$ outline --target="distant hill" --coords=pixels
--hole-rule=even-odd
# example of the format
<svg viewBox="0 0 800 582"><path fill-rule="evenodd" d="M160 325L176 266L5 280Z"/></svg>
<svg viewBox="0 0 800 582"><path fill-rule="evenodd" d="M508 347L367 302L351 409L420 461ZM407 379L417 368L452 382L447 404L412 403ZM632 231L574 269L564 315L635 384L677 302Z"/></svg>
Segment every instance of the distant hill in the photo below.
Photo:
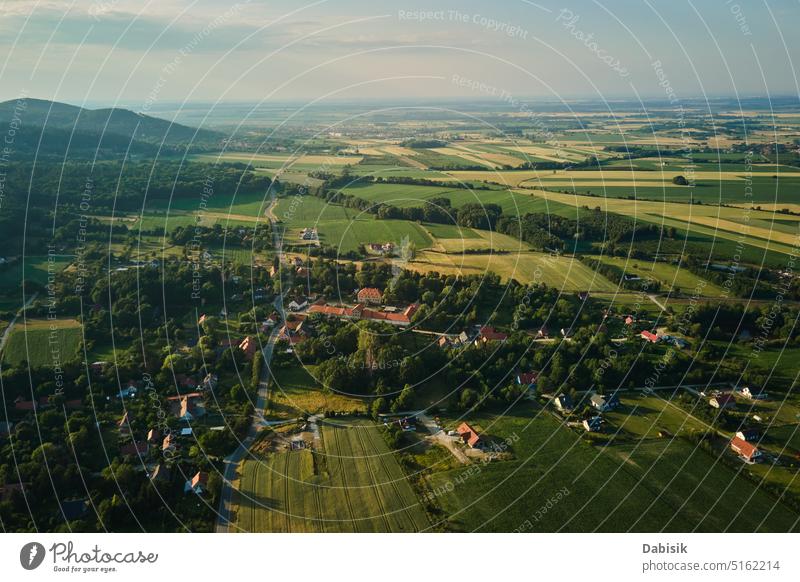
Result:
<svg viewBox="0 0 800 582"><path fill-rule="evenodd" d="M20 153L32 153L37 152L41 155L63 155L69 145L70 158L81 154L93 155L94 150L100 150L100 158L108 154L116 156L128 152L134 155L154 155L163 142L161 154L167 154L190 147L201 149L217 145L224 136L213 131L201 130L119 108L89 109L52 101L28 98L22 101L13 100L0 103L0 133L5 133L15 117L21 121L13 145L14 150Z"/></svg>

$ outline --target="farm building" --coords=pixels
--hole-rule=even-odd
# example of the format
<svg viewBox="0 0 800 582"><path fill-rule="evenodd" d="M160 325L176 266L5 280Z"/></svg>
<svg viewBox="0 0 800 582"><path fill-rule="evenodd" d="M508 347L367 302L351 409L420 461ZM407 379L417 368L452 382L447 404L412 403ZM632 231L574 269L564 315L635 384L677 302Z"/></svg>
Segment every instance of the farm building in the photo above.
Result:
<svg viewBox="0 0 800 582"><path fill-rule="evenodd" d="M721 409L732 409L736 407L736 403L734 398L732 394L722 394L717 396L713 396L709 401L709 405L714 408Z"/></svg>
<svg viewBox="0 0 800 582"><path fill-rule="evenodd" d="M658 336L655 334L646 330L642 330L640 334L640 337L651 343L657 343L659 340Z"/></svg>
<svg viewBox="0 0 800 582"><path fill-rule="evenodd" d="M741 389L741 395L746 398L754 400L766 400L768 397L768 395L763 389L746 386Z"/></svg>
<svg viewBox="0 0 800 582"><path fill-rule="evenodd" d="M758 430L752 429L742 429L736 432L736 437L748 442L757 442L760 436Z"/></svg>
<svg viewBox="0 0 800 582"><path fill-rule="evenodd" d="M599 416L595 416L588 419L586 419L582 422L584 429L588 432L598 432L602 429L602 425L603 419Z"/></svg>
<svg viewBox="0 0 800 582"><path fill-rule="evenodd" d="M748 462L752 462L761 455L761 453L756 446L738 437L735 437L731 440L730 445L731 449L736 453L744 460Z"/></svg>
<svg viewBox="0 0 800 582"><path fill-rule="evenodd" d="M574 409L574 404L570 396L562 393L556 396L553 400L554 405L559 411L564 412L570 412Z"/></svg>
<svg viewBox="0 0 800 582"><path fill-rule="evenodd" d="M594 394L590 400L591 405L600 412L610 411L616 409L620 404L618 396L615 393L608 397L598 394Z"/></svg>
<svg viewBox="0 0 800 582"><path fill-rule="evenodd" d="M497 341L502 342L506 341L507 337L507 334L497 331L494 327L490 326L481 327L476 341L476 345L484 344Z"/></svg>
<svg viewBox="0 0 800 582"><path fill-rule="evenodd" d="M482 444L480 434L466 422L462 422L457 428L456 431L458 435L466 444L472 448L477 448Z"/></svg>

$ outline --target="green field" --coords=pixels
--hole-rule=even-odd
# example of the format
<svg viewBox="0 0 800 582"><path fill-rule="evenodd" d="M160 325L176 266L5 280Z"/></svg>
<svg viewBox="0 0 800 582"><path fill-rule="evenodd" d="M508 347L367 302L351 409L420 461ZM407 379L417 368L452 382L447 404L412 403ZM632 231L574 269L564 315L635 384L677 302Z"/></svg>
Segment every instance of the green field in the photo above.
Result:
<svg viewBox="0 0 800 582"><path fill-rule="evenodd" d="M34 255L32 256L26 256L24 262L24 270L22 260L17 260L12 264L0 270L0 293L11 291L15 291L19 292L23 279L29 283L35 283L39 285L46 285L48 278L49 271L48 256ZM56 275L64 270L71 262L71 258L63 255L57 255L52 263L52 269Z"/></svg>
<svg viewBox="0 0 800 582"><path fill-rule="evenodd" d="M682 440L650 440L638 445L592 446L582 441L577 433L542 413L534 418L518 409L515 413L499 416L481 415L469 420L479 423L493 438L519 438L513 445L514 460L495 462L482 467L479 473L459 483L455 481L464 472L464 468L435 473L430 478L430 490L443 492L436 499L449 516L448 527L461 531L511 531L524 526L529 531L591 532L596 531L787 531L798 528L798 514L727 467L715 462L714 457ZM564 488L568 494L545 510L545 503ZM725 503L727 499L748 499L744 511L740 503Z"/></svg>
<svg viewBox="0 0 800 582"><path fill-rule="evenodd" d="M605 256L594 256L593 259L597 259L604 263L623 269L626 274L636 275L644 279L648 277L660 282L662 286L661 291L673 291L679 289L683 292L691 293L700 285L705 285L702 289L702 296L713 297L719 297L723 295L723 290L716 285L699 277L687 269L672 264Z"/></svg>
<svg viewBox="0 0 800 582"><path fill-rule="evenodd" d="M322 430L323 451L294 451L267 454L263 459L245 461L237 499L236 526L240 531L255 532L414 532L426 530L430 524L399 464L379 433L379 427L370 421L355 420L340 424L324 424Z"/></svg>
<svg viewBox="0 0 800 582"><path fill-rule="evenodd" d="M27 325L19 322L12 332L4 349L2 356L4 364L17 365L27 360L31 367L46 367L64 363L70 361L77 356L82 338L82 332L79 322L69 319L52 321L42 320L28 320ZM51 324L58 329L51 332ZM55 335L51 339L51 333Z"/></svg>
<svg viewBox="0 0 800 582"><path fill-rule="evenodd" d="M615 292L619 287L575 258L564 256L554 257L546 253L532 251L478 254L462 254L427 251L417 252L413 261L408 264L406 268L422 272L434 271L444 274L481 275L490 271L495 273L505 280L514 279L521 283L543 283L554 288L575 291ZM466 247L471 246L471 240L467 240L462 243Z"/></svg>
<svg viewBox="0 0 800 582"><path fill-rule="evenodd" d="M328 203L318 197L305 196L298 198L287 198L280 201L275 211L279 219L286 225L285 244L304 244L298 233L304 228L317 227L321 243L337 248L341 252L356 251L361 244L392 242L400 246L406 239L418 248L428 247L432 242L430 237L421 225L408 221L396 220L377 220L373 215L354 209L346 208L340 205Z"/></svg>
<svg viewBox="0 0 800 582"><path fill-rule="evenodd" d="M366 412L367 404L365 400L331 392L323 389L314 377L316 366L306 365L287 368L281 368L274 371L274 382L270 389L269 414L282 418L295 418L305 414L317 414L332 411L339 413L351 413Z"/></svg>

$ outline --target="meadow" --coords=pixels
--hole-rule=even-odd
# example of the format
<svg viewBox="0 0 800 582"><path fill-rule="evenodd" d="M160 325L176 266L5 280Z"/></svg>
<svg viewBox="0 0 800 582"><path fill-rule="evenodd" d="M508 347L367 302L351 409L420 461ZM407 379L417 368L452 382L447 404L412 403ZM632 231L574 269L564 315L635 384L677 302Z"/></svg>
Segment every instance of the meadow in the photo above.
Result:
<svg viewBox="0 0 800 582"><path fill-rule="evenodd" d="M296 418L305 414L319 414L328 411L351 414L365 412L367 408L367 402L361 399L331 392L323 389L314 377L316 367L311 365L274 369L274 382L270 389L268 408L271 415L281 418Z"/></svg>
<svg viewBox="0 0 800 582"><path fill-rule="evenodd" d="M433 241L421 225L407 221L397 220L377 220L373 215L336 204L328 203L318 197L304 196L299 198L286 198L281 199L274 213L286 226L284 237L284 244L308 244L300 239L300 231L304 228L318 228L320 242L338 249L342 253L357 250L360 244L392 242L396 245L401 245L405 239L419 248L427 248Z"/></svg>
<svg viewBox="0 0 800 582"><path fill-rule="evenodd" d="M483 427L486 434L496 439L519 437L512 445L513 460L490 463L464 480L465 468L432 473L429 479L430 491L438 492L437 501L448 515L446 526L456 531L513 531L522 527L526 531L552 532L637 531L790 531L797 528L797 513L716 460L712 455L681 440L657 439L634 445L593 446L583 441L578 434L542 411L533 416L519 406L515 411L498 416L484 413L469 419ZM725 499L748 499L745 510L739 503L725 503ZM567 491L558 501L545 506L559 491Z"/></svg>

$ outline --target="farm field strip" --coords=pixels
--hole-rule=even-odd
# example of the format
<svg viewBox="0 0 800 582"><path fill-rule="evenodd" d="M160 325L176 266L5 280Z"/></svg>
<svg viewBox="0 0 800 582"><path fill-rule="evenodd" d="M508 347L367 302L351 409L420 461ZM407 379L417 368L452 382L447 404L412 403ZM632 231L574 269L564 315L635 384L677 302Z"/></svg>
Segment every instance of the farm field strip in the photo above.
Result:
<svg viewBox="0 0 800 582"><path fill-rule="evenodd" d="M371 423L356 420L352 426L346 427L323 424L322 429L323 451L313 453L308 450L267 453L262 459L245 461L240 492L236 495L240 510L236 511L238 528L249 531L287 532L341 531L378 532L390 531L397 532L420 531L428 528L428 520L401 468L378 433L378 427Z"/></svg>

